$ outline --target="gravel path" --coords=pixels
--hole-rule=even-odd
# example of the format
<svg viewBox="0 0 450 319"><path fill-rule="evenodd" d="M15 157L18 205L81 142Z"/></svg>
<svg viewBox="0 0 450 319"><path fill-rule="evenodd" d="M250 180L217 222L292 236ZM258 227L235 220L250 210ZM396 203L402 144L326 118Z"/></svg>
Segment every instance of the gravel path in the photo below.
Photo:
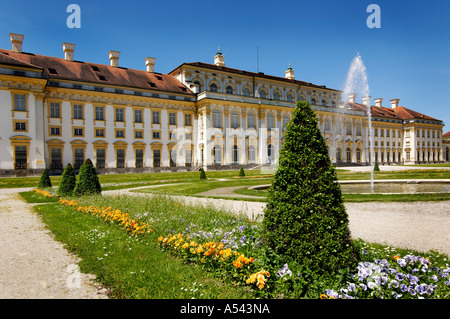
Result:
<svg viewBox="0 0 450 319"><path fill-rule="evenodd" d="M77 266L79 259L67 252L61 243L55 241L52 235L32 209L33 205L25 203L17 192L22 190L0 190L0 201L2 205L0 211L0 299L103 299L107 298L104 290L96 287L93 281L94 276L80 273Z"/></svg>

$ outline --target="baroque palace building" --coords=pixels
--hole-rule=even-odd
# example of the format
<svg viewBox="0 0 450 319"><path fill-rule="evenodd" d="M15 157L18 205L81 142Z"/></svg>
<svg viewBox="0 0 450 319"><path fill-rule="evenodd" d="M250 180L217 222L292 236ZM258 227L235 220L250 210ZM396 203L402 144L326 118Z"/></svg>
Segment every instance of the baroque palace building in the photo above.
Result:
<svg viewBox="0 0 450 319"><path fill-rule="evenodd" d="M50 57L22 51L23 35L10 34L12 50L0 49L0 105L4 115L0 120L0 176L36 175L45 168L57 174L70 162L77 169L89 157L101 173L158 171L206 169L224 169L232 167L252 167L276 163L287 126L292 117L296 101L303 100L308 101L318 116L320 129L328 145L331 161L337 165L368 165L370 155L367 111L371 108L374 143L374 155L377 162L383 164L426 163L441 162L446 159L443 150L442 121L400 106L398 99L393 99L388 107L382 105L384 99L375 99L376 105L368 107L371 97L363 97L363 103L357 103L354 93L342 104L341 91L295 79L294 70L289 66L283 78L226 67L223 54L219 51L214 58L214 64L198 62L182 64L167 74L155 73L155 58L146 58L141 71L119 66L120 52L109 51L110 64L106 65L79 61L74 59L75 44L63 43L62 58Z"/></svg>

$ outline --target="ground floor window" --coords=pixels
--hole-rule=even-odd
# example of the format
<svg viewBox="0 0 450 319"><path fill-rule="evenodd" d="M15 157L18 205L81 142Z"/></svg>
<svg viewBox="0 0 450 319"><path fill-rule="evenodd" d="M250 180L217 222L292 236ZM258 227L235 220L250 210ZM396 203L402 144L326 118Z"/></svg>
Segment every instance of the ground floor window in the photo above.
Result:
<svg viewBox="0 0 450 319"><path fill-rule="evenodd" d="M161 165L161 151L159 150L153 150L153 167L160 167Z"/></svg>
<svg viewBox="0 0 450 319"><path fill-rule="evenodd" d="M256 152L255 147L251 146L249 146L248 153L248 162L252 164L255 163L256 163Z"/></svg>
<svg viewBox="0 0 450 319"><path fill-rule="evenodd" d="M15 169L27 169L27 163L28 159L27 152L27 147L25 146L15 146Z"/></svg>
<svg viewBox="0 0 450 319"><path fill-rule="evenodd" d="M238 164L239 162L239 152L238 147L237 145L233 145L232 152L232 164Z"/></svg>
<svg viewBox="0 0 450 319"><path fill-rule="evenodd" d="M144 167L144 150L142 149L136 149L135 154L135 166L136 168L140 168Z"/></svg>
<svg viewBox="0 0 450 319"><path fill-rule="evenodd" d="M74 169L78 169L83 165L84 161L84 148L75 148L74 151Z"/></svg>
<svg viewBox="0 0 450 319"><path fill-rule="evenodd" d="M358 148L356 151L357 162L360 163L361 161L361 150Z"/></svg>
<svg viewBox="0 0 450 319"><path fill-rule="evenodd" d="M172 149L171 151L170 149L170 167L176 167L177 165L176 166L177 151Z"/></svg>
<svg viewBox="0 0 450 319"><path fill-rule="evenodd" d="M101 148L100 150L100 148L96 150L96 167L99 168L105 168L106 166L106 154L105 149Z"/></svg>
<svg viewBox="0 0 450 319"><path fill-rule="evenodd" d="M61 149L59 148L52 148L51 151L50 156L51 156L50 160L51 164L51 169L62 169L62 158Z"/></svg>
<svg viewBox="0 0 450 319"><path fill-rule="evenodd" d="M185 153L185 166L188 167L192 166L192 151L190 150L186 150Z"/></svg>
<svg viewBox="0 0 450 319"><path fill-rule="evenodd" d="M124 168L125 166L125 149L117 149L116 152L116 167L119 168Z"/></svg>
<svg viewBox="0 0 450 319"><path fill-rule="evenodd" d="M214 165L219 165L221 164L222 156L222 150L220 146L216 145L213 149Z"/></svg>

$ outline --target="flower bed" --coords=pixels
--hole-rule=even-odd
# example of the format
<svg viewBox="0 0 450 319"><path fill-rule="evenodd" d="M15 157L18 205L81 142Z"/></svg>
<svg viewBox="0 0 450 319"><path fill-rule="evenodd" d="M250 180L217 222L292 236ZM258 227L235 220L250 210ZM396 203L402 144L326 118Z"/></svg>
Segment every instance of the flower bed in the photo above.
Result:
<svg viewBox="0 0 450 319"><path fill-rule="evenodd" d="M79 205L75 200L68 200L63 198L59 200L59 203L63 205L72 207L78 211L98 217L106 221L117 224L125 230L132 236L144 235L145 234L153 232L148 223L139 222L137 218L131 219L128 214L123 212L119 210L115 210L110 207L103 207L101 208L93 206L83 206Z"/></svg>

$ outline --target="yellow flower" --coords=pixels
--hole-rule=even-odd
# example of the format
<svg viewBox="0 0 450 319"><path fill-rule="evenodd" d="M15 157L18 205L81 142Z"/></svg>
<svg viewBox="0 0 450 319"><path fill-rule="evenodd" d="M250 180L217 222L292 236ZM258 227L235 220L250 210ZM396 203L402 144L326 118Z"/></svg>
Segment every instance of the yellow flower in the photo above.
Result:
<svg viewBox="0 0 450 319"><path fill-rule="evenodd" d="M327 299L328 298L326 294L320 294L320 299Z"/></svg>

